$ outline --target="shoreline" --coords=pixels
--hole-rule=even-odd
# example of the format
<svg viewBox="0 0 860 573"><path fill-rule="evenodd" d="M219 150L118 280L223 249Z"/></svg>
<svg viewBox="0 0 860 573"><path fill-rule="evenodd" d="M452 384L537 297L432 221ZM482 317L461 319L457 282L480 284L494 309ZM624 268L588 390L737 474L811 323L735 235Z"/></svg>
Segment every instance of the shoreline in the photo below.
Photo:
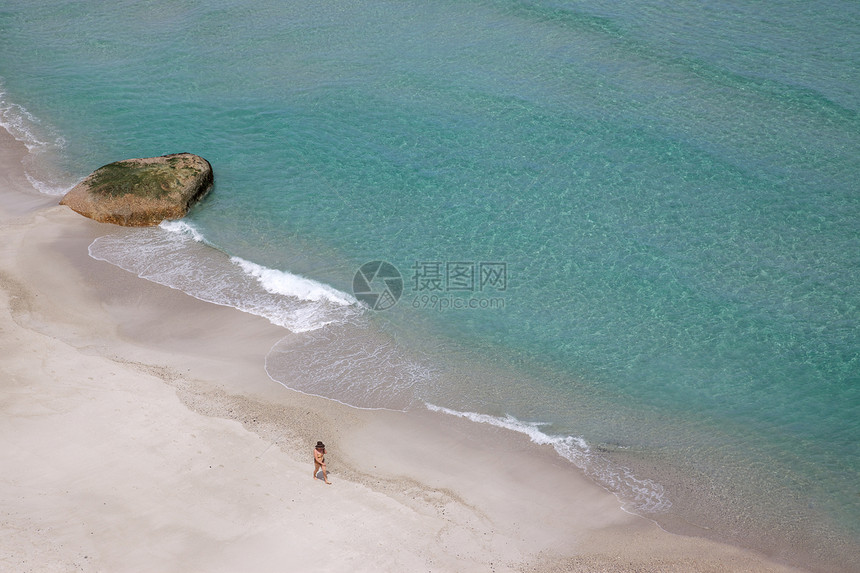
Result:
<svg viewBox="0 0 860 573"><path fill-rule="evenodd" d="M0 563L43 570L50 564L94 570L213 570L307 568L320 562L307 547L327 548L325 568L382 571L423 568L438 571L586 571L601 567L609 571L793 571L754 552L695 537L666 533L651 521L622 511L617 500L547 448L534 445L523 435L427 412L367 411L289 390L269 379L262 364L267 350L288 333L259 317L201 301L88 257L86 247L105 227L55 205L58 199L33 191L20 171L25 147L2 130L0 144L4 180L0 181L2 343L4 391L0 432L4 437L2 492L2 534L10 542L0 555ZM310 480L310 448L318 438L329 444L333 487Z"/></svg>

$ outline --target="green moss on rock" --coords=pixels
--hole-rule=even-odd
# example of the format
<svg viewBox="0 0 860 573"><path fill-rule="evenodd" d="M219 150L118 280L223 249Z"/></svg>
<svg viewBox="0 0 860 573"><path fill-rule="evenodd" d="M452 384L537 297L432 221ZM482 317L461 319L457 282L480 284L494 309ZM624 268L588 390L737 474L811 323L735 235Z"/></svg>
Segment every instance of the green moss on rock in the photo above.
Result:
<svg viewBox="0 0 860 573"><path fill-rule="evenodd" d="M117 162L101 167L92 174L89 183L91 193L102 196L118 197L123 195L130 194L141 197L162 198L182 188L183 182L200 175L200 170L190 167L177 167L177 158L171 158L166 164L138 164L128 161Z"/></svg>

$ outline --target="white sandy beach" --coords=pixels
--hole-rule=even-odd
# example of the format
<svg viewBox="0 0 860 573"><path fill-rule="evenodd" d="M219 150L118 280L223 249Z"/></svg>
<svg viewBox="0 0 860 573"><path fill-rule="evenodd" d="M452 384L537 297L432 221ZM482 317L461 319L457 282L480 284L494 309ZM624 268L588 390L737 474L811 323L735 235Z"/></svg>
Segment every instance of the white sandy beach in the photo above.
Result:
<svg viewBox="0 0 860 573"><path fill-rule="evenodd" d="M0 489L0 571L458 571L566 571L645 572L798 571L759 554L704 539L665 533L650 521L624 512L614 496L593 484L549 448L534 446L525 436L429 412L362 411L285 389L267 376L262 363L267 349L288 333L255 316L200 301L88 257L87 246L106 228L57 205L58 198L38 194L23 177L21 159L28 150L5 132L0 132ZM327 442L331 487L312 479L311 448L317 439Z"/></svg>

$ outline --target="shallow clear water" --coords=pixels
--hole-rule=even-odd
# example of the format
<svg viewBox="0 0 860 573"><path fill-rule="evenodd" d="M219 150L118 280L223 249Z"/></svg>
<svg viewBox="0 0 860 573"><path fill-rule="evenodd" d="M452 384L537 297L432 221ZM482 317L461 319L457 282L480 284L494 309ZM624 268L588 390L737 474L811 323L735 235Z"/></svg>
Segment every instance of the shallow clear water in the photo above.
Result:
<svg viewBox="0 0 860 573"><path fill-rule="evenodd" d="M778 523L774 543L845 548L860 539L860 293L860 116L860 7L849 2L718 3L494 1L472 2L260 2L252 6L219 0L206 2L99 3L13 2L0 12L2 121L33 147L31 173L46 192L59 193L100 165L123 158L186 151L206 156L216 171L215 191L180 226L114 234L91 246L93 255L209 300L261 314L294 332L266 360L272 377L289 381L284 363L307 366L293 387L363 407L439 407L512 426L550 443L640 512L677 515L735 536ZM378 259L392 263L404 277L399 303L382 313L361 308L352 297L353 279L361 264ZM504 264L507 282L481 284L481 263ZM445 273L446 265L475 273L473 282ZM440 269L440 292L415 287L430 283ZM444 308L471 302L488 308Z"/></svg>

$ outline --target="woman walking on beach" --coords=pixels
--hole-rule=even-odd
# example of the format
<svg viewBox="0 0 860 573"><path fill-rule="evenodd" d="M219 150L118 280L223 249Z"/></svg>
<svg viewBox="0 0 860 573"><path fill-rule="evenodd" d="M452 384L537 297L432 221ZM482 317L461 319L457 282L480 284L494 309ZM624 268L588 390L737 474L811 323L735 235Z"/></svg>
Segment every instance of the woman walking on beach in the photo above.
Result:
<svg viewBox="0 0 860 573"><path fill-rule="evenodd" d="M326 452L325 446L322 441L318 441L314 449L314 472L313 476L316 481L317 475L321 467L325 483L330 485L331 483L328 479L327 474L327 470L324 456Z"/></svg>

